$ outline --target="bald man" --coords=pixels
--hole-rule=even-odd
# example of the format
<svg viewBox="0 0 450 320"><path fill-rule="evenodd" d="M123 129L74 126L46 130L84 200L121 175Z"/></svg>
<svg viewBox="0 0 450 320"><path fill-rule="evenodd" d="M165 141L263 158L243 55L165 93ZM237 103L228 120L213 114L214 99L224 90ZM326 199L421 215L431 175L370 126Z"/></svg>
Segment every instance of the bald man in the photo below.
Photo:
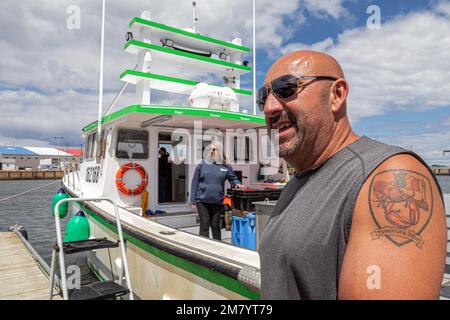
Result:
<svg viewBox="0 0 450 320"><path fill-rule="evenodd" d="M311 51L299 51L284 56L273 64L266 76L264 86L258 91L257 100L259 106L264 112L269 130L278 130L279 155L295 168L297 174L285 187L262 235L259 252L261 265L261 298L266 299L438 299L445 265L447 237L446 221L441 191L431 171L421 158L412 152L375 141L365 136L359 137L353 132L347 117L347 100L349 85L338 62L329 55Z"/></svg>

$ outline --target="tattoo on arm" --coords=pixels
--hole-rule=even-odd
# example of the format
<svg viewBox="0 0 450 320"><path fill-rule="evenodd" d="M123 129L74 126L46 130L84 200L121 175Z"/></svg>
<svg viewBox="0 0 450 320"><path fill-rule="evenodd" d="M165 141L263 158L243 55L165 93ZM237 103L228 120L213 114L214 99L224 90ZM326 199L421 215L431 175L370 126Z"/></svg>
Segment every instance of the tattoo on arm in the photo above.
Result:
<svg viewBox="0 0 450 320"><path fill-rule="evenodd" d="M371 181L369 193L369 204L372 217L377 227L371 234L373 240L377 240L384 236L399 247L414 242L418 248L422 248L424 242L421 236L432 216L433 204L433 198L431 184L428 178L418 172L407 170L388 170L375 175Z"/></svg>

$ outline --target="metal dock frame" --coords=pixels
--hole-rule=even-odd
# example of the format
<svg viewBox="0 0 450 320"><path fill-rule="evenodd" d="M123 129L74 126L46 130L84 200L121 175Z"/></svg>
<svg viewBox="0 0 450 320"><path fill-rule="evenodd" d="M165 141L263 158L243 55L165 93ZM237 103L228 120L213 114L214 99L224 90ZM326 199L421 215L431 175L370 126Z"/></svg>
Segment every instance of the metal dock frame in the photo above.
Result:
<svg viewBox="0 0 450 320"><path fill-rule="evenodd" d="M125 246L118 207L115 201L107 197L100 197L96 198L70 198L61 200L56 204L54 217L57 235L57 246L59 257L60 271L61 279L60 283L64 300L69 300L68 290L67 286L66 269L65 265L63 243L59 213L59 208L62 203L76 202L101 201L106 201L111 203L114 207L117 228L119 239L122 260L123 268L121 269L125 271L125 276L129 293L129 299L134 301L134 299L129 272L127 258L125 250ZM52 256L50 276L49 295L50 300L52 299L53 295L55 272L56 272L56 250L53 250ZM121 283L122 276L120 276L119 280Z"/></svg>

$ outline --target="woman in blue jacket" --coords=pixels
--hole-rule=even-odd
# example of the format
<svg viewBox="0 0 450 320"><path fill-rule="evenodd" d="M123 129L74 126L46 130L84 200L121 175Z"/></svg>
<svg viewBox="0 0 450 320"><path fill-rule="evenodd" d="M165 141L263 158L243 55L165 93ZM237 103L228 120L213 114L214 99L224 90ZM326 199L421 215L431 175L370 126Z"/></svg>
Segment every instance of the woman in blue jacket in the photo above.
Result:
<svg viewBox="0 0 450 320"><path fill-rule="evenodd" d="M231 166L224 164L220 145L212 143L209 147L208 155L196 168L192 182L190 198L190 202L194 211L196 207L200 221L200 236L209 237L209 228L211 227L213 238L221 241L220 218L223 209L224 187L225 180L228 180L233 187L241 188L242 187Z"/></svg>

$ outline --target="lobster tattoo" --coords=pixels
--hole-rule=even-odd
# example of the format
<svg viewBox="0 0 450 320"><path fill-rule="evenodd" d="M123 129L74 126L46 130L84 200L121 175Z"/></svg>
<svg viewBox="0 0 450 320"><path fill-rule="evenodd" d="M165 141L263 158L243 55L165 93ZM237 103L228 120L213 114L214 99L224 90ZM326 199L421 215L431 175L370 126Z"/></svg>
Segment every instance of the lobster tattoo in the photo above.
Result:
<svg viewBox="0 0 450 320"><path fill-rule="evenodd" d="M395 181L389 182L378 180L374 182L373 189L377 204L378 207L383 209L386 220L395 226L404 229L417 225L419 223L421 215L421 210L429 211L429 207L426 198L426 185L424 180L413 176L409 177L409 186L406 182L407 173L402 172L400 173L394 173ZM401 206L409 211L406 216L401 215Z"/></svg>

